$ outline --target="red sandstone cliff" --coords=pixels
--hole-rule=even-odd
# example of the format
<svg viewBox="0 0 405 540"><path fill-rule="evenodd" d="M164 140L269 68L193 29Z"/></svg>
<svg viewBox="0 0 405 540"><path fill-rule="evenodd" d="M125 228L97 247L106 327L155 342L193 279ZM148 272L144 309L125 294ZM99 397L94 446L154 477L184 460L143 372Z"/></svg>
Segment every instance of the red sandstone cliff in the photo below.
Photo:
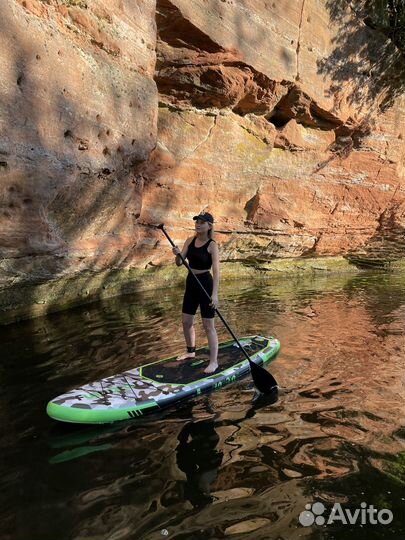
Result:
<svg viewBox="0 0 405 540"><path fill-rule="evenodd" d="M142 183L135 173L138 165L146 160L156 143L156 127L158 97L154 79L156 32L154 0L143 0L141 9L138 2L117 0L69 1L9 0L1 2L0 39L1 98L0 103L1 138L0 143L0 271L3 282L7 277L28 282L79 272L86 268L100 268L121 263L124 251L128 252L136 242L135 220L139 215L142 202Z"/></svg>
<svg viewBox="0 0 405 540"><path fill-rule="evenodd" d="M88 271L156 265L168 260L171 252L147 224L165 221L177 242L190 234L192 216L203 207L215 213L224 262L245 259L265 261L277 257L343 254L355 250L402 254L405 216L404 177L405 109L402 56L386 38L368 27L344 2L235 0L146 0L141 3L125 0L42 0L3 0L0 27L0 123L0 292Z"/></svg>
<svg viewBox="0 0 405 540"><path fill-rule="evenodd" d="M397 255L403 251L404 199L404 173L405 101L403 97L403 57L385 37L370 29L342 2L317 2L310 0L272 2L254 1L157 0L158 37L156 79L160 95L158 146L154 162L162 155L165 165L161 170L152 169L144 196L142 218L161 218L162 210L155 196L158 185L164 194L164 205L174 209L168 219L185 227L195 208L209 207L218 218L226 257L250 256L262 259L305 255L344 254L351 250L372 248L376 251L396 247ZM392 245L386 242L395 223L395 237Z"/></svg>

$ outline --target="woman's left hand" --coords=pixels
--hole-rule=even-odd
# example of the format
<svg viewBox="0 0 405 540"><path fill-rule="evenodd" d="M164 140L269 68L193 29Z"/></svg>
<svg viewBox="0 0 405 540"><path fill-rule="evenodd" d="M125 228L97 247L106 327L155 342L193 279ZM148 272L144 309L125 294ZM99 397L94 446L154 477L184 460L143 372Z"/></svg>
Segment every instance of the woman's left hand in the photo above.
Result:
<svg viewBox="0 0 405 540"><path fill-rule="evenodd" d="M218 303L219 303L218 299L218 295L212 295L211 300L210 306L215 309L218 307Z"/></svg>

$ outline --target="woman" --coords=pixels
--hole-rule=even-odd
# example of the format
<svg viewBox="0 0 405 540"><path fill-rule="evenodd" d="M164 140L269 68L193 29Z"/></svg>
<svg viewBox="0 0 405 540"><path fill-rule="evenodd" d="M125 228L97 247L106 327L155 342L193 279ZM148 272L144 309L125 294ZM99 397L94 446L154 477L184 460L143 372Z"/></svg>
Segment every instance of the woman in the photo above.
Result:
<svg viewBox="0 0 405 540"><path fill-rule="evenodd" d="M206 212L193 217L195 224L196 235L187 239L181 252L178 247L173 247L173 252L176 256L176 263L178 267L183 264L180 255L185 259L187 258L192 273L196 275L198 279L211 297L211 301L206 296L191 273L187 276L182 312L183 330L188 351L177 359L181 360L195 357L195 338L194 319L198 306L200 306L203 324L208 340L210 355L209 363L203 373L212 374L218 367L218 339L214 323L215 311L218 305L219 271L219 253L217 243L212 239L214 218L210 213ZM212 275L209 271L212 265Z"/></svg>

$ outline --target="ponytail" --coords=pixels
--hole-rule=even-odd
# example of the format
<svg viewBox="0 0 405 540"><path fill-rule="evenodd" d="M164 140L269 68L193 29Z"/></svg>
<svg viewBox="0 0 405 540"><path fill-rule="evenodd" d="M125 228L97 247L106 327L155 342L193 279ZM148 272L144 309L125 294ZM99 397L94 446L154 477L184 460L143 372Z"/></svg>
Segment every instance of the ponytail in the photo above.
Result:
<svg viewBox="0 0 405 540"><path fill-rule="evenodd" d="M211 226L209 230L208 231L208 238L212 240L214 240L214 228L213 224L210 224Z"/></svg>

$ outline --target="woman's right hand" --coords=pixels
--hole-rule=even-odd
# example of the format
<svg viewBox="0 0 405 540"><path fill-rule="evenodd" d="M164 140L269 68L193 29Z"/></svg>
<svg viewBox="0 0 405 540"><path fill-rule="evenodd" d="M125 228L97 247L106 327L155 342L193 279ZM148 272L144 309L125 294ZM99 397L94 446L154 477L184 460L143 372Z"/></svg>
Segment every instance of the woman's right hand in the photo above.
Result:
<svg viewBox="0 0 405 540"><path fill-rule="evenodd" d="M180 249L176 246L172 248L172 250L173 254L177 256L178 254L179 256L181 252Z"/></svg>

